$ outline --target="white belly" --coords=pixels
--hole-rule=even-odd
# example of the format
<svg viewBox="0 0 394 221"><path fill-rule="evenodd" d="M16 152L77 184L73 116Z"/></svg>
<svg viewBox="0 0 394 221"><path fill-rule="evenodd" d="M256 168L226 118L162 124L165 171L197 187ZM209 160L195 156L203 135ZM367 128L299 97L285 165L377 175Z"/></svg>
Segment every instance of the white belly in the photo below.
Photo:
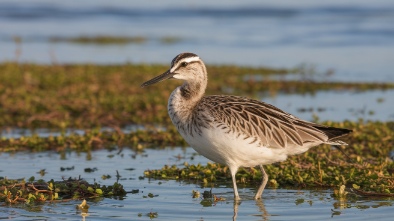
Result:
<svg viewBox="0 0 394 221"><path fill-rule="evenodd" d="M179 131L186 141L199 153L212 161L231 166L242 167L253 167L257 165L265 165L286 160L287 156L287 152L286 149L270 148L258 145L258 142L250 144L253 140L253 138L244 139L241 135L237 138L236 134L228 133L221 129L217 128L213 128L207 129L203 128L201 136L196 134L193 136L183 133L183 131Z"/></svg>

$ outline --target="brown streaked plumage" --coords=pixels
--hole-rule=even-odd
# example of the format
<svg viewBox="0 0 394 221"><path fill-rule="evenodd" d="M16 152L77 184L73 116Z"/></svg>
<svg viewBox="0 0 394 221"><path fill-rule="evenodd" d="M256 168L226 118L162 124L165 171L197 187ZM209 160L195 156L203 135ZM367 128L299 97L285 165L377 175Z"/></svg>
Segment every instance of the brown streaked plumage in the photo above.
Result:
<svg viewBox="0 0 394 221"><path fill-rule="evenodd" d="M301 146L306 143L311 142L323 142L335 145L344 145L344 142L337 140L340 137L348 133L348 129L328 127L299 119L269 104L251 99L243 97L224 95L216 95L212 96L207 96L202 98L199 104L199 108L206 110L214 119L217 127L222 127L222 129L228 129L227 133L232 132L236 132L237 136L244 136L244 138L255 138L252 143L259 142L259 145L275 148L285 148L289 145L297 145ZM203 112L197 111L194 115L198 115Z"/></svg>
<svg viewBox="0 0 394 221"><path fill-rule="evenodd" d="M263 165L286 160L287 156L303 153L312 147L323 143L334 145L347 145L338 139L349 134L351 130L339 128L329 127L302 120L271 105L263 102L243 97L223 95L204 96L207 83L207 73L205 65L199 57L192 53L181 53L172 60L170 69L164 73L142 84L142 88L170 78L185 80L183 84L175 89L170 96L168 106L169 115L173 123L184 138L196 151L213 161L227 165L231 172L233 182L234 194L236 200L240 199L237 189L235 175L239 167L253 167L259 165L263 176L263 180L254 198L260 198L268 179L268 175L264 171Z"/></svg>

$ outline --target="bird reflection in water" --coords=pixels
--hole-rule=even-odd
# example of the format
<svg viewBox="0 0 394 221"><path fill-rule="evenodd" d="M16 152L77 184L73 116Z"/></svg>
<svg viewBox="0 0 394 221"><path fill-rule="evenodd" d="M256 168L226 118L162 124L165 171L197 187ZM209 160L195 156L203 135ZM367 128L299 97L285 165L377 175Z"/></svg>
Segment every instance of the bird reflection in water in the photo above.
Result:
<svg viewBox="0 0 394 221"><path fill-rule="evenodd" d="M255 200L255 202L259 212L263 213L261 214L257 214L253 216L260 216L263 218L261 219L265 221L269 220L269 217L270 215L267 211L265 207L264 203L262 199L258 200ZM240 201L234 201L233 208L233 221L236 221L237 219L239 207L240 206L242 202Z"/></svg>

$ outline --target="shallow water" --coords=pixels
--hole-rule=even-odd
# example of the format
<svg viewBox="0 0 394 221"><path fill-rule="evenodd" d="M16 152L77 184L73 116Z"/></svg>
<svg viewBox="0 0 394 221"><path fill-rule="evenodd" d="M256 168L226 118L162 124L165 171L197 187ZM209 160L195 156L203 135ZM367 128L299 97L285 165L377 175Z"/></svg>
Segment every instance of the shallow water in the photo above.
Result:
<svg viewBox="0 0 394 221"><path fill-rule="evenodd" d="M346 120L353 121L358 121L359 119L375 121L394 121L394 111L393 107L394 101L394 90L373 90L361 92L359 91L350 91L320 91L313 94L308 94L304 95L298 94L282 94L274 95L260 94L260 100L278 107L299 118L311 121L317 120L322 121L342 121ZM0 138L7 139L12 138L17 139L21 137L36 136L45 137L75 134L82 135L86 133L84 129L68 128L64 130L43 128L37 128L33 130L20 128L7 128L0 131ZM138 125L134 124L121 128L124 133L128 133L147 129L142 125ZM113 131L113 128L103 127L100 131ZM166 130L162 127L158 126L156 128L160 130Z"/></svg>
<svg viewBox="0 0 394 221"><path fill-rule="evenodd" d="M299 118L311 121L317 120L322 121L342 121L346 120L353 121L358 121L359 119L375 121L394 121L394 113L393 109L394 99L394 90L389 90L385 91L379 90L373 90L364 92L348 91L321 91L314 94L301 95L297 94L280 94L273 96L269 96L265 94L260 94L260 100L278 107ZM81 129L69 128L64 130L43 128L38 128L33 130L20 128L9 128L0 130L0 138L8 139L11 138L17 139L21 137L36 136L44 137L76 134L81 135L85 134L85 130ZM128 133L146 129L144 126L134 124L121 128L124 133ZM100 131L113 131L113 128L105 127ZM166 129L158 126L161 131Z"/></svg>
<svg viewBox="0 0 394 221"><path fill-rule="evenodd" d="M264 192L263 201L253 201L254 188L238 187L242 199L240 205L234 205L232 188L222 184L212 187L212 193L226 200L211 204L201 204L202 198L192 199L192 191L197 190L202 193L211 190L211 186L204 188L197 184L189 184L182 182L158 180L139 179L145 169L153 169L160 168L165 164L182 165L184 161L195 164L200 163L205 164L208 160L196 154L192 148L167 148L162 150L147 149L142 153L136 153L128 149L109 151L105 150L95 151L88 154L71 152L64 154L52 152L32 153L28 152L0 153L0 176L6 176L10 178L28 178L34 173L36 178L61 180L62 176L64 178L80 176L90 182L94 182L95 178L108 174L113 177L106 180L95 180L101 184L113 184L116 180L116 169L122 177L119 181L127 191L139 189L139 193L135 194L128 193L124 199L120 200L106 198L97 202L88 201L89 207L89 216L85 217L86 220L149 220L148 214L157 212L158 216L157 220L231 220L235 213L238 220L303 220L307 219L320 220L330 220L334 219L349 220L368 220L372 218L382 220L391 220L390 214L393 214L393 200L387 199L368 199L349 194L346 202L340 202L332 197L332 190L306 190L268 189ZM72 201L65 203L45 204L30 208L24 206L20 207L0 207L0 219L27 220L82 220L83 218L80 213L76 211L75 207L81 201ZM97 167L97 171L90 173L83 172L85 168L93 168ZM60 167L71 167L75 166L73 170L60 171ZM43 177L37 172L42 169L46 169L46 173ZM150 193L156 196L152 198L145 197Z"/></svg>
<svg viewBox="0 0 394 221"><path fill-rule="evenodd" d="M37 136L46 138L52 136L69 136L72 134L81 135L85 135L85 130L81 129L73 128L67 128L62 130L54 128L48 129L50 128L43 128L29 129L17 128L11 127L13 128L7 128L0 131L0 137L8 139L11 138L17 139L21 137ZM138 130L144 130L146 129L143 125L133 124L122 128L122 133L129 133L134 132ZM114 129L110 127L102 127L99 131L106 132L114 132ZM160 126L155 127L159 130L164 130L164 128Z"/></svg>
<svg viewBox="0 0 394 221"><path fill-rule="evenodd" d="M278 107L302 119L312 120L316 117L321 121L342 121L347 120L354 121L358 121L359 119L377 121L394 121L394 90L383 91L379 90L375 90L371 91L360 92L354 91L320 91L314 94L301 95L293 94L282 94L272 97L261 96L263 101Z"/></svg>

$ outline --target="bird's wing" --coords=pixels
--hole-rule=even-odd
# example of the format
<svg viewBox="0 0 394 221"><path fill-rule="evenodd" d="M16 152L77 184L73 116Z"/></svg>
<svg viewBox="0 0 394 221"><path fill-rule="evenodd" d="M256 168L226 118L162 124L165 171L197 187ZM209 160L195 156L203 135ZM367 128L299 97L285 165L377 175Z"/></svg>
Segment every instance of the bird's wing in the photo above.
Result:
<svg viewBox="0 0 394 221"><path fill-rule="evenodd" d="M211 116L215 126L227 130L228 133L233 132L245 139L251 138L255 139L250 143L259 142L261 145L276 148L285 148L289 145L301 146L305 143L312 142L326 142L329 138L324 132L314 127L316 124L299 119L269 104L255 100L236 96L224 96L217 95L213 96L207 96L202 99L201 104L204 108Z"/></svg>

